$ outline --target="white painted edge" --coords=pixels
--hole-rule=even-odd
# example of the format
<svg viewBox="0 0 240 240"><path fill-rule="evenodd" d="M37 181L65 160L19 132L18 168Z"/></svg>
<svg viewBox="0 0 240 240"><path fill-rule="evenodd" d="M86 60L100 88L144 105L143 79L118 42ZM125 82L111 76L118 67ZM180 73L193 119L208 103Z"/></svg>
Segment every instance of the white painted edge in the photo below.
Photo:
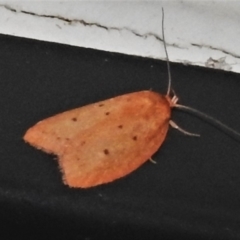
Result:
<svg viewBox="0 0 240 240"><path fill-rule="evenodd" d="M113 52L118 52L126 54L159 59L165 59L165 55L162 42L161 23L161 8L164 7L165 15L165 34L170 60L176 62L186 64L210 67L236 72L240 72L240 30L239 26L240 18L240 2L234 1L146 1L92 1L88 2L84 1L58 1L0 1L0 33L17 36L90 48Z"/></svg>

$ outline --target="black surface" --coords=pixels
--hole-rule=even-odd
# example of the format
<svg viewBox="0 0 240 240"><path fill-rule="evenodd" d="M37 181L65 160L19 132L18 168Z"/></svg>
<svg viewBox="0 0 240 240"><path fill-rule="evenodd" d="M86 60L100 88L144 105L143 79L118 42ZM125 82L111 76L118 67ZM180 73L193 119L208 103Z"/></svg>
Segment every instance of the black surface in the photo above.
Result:
<svg viewBox="0 0 240 240"><path fill-rule="evenodd" d="M63 185L57 162L53 157L31 147L23 142L22 137L28 128L38 121L59 112L130 92L152 89L165 94L167 85L167 70L165 62L55 44L0 35L0 108L1 112L0 123L0 212L1 229L0 234L5 239L16 234L20 237L46 238L85 239L140 239L215 239L240 239L240 143L197 117L175 110L172 119L187 130L201 134L201 138L193 138L185 136L176 130L170 129L166 141L153 158L157 161L156 165L148 162L132 174L115 182L86 190L69 188ZM180 98L180 103L194 107L211 115L240 131L240 76L237 74L176 64L172 64L173 87Z"/></svg>

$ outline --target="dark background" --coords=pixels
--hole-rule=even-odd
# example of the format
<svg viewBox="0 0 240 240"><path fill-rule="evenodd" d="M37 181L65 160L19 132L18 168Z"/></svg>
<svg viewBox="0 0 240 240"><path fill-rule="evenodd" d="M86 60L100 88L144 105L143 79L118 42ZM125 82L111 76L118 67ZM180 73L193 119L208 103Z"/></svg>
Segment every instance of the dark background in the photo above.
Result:
<svg viewBox="0 0 240 240"><path fill-rule="evenodd" d="M36 239L40 238L91 239L160 239L240 239L240 142L199 118L175 109L171 118L188 131L200 133L200 138L187 137L175 130L170 129L165 142L153 158L158 164L147 162L140 168L128 176L109 184L89 189L71 189L63 185L57 162L53 157L35 149L23 142L22 137L27 129L38 121L63 111L126 93L150 89L165 94L167 86L167 71L166 62L99 51L0 35L0 208L0 239L8 239L12 236ZM172 63L173 87L180 98L180 103L193 107L211 115L240 132L240 75L233 73Z"/></svg>

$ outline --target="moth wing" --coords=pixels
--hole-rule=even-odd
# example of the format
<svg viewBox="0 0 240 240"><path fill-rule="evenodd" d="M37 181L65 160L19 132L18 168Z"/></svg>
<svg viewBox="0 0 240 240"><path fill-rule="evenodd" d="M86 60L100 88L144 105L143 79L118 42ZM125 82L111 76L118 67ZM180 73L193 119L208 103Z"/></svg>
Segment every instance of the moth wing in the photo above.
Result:
<svg viewBox="0 0 240 240"><path fill-rule="evenodd" d="M23 138L27 142L37 148L49 153L59 155L70 140L83 131L87 129L93 129L98 123L106 121L107 114L113 110L121 109L126 103L126 99L134 97L135 93L130 93L103 101L97 103L91 104L64 112L45 119L39 122L32 127L28 129Z"/></svg>
<svg viewBox="0 0 240 240"><path fill-rule="evenodd" d="M63 177L64 182L71 187L77 187L86 188L113 181L128 174L137 168L150 158L158 149L164 140L168 129L170 116L170 107L168 102L165 97L156 93L149 91L144 91L128 94L105 101L100 111L90 117L98 119L93 125L76 129L77 134L69 140L64 150L59 156L59 162L64 176ZM80 120L83 124L93 120L85 116ZM95 106L99 106L98 102Z"/></svg>

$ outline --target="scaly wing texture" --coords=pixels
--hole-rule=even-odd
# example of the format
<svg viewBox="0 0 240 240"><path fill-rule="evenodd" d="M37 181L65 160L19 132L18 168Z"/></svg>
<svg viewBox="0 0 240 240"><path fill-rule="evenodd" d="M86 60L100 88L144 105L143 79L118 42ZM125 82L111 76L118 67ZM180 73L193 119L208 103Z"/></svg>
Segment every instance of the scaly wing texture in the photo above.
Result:
<svg viewBox="0 0 240 240"><path fill-rule="evenodd" d="M67 111L53 116L43 120L39 122L32 127L28 129L23 138L27 142L36 147L46 152L51 153L58 155L60 154L69 140L73 138L79 133L87 129L92 128L97 124L106 120L107 111L111 111L114 109L121 109L126 103L121 101L122 96L113 98L103 101ZM108 110L103 106L108 102ZM127 94L123 96L131 95L132 94Z"/></svg>
<svg viewBox="0 0 240 240"><path fill-rule="evenodd" d="M96 121L95 125L78 132L76 136L69 141L63 153L59 156L59 160L64 177L64 182L71 187L77 187L86 188L109 182L126 175L133 171L150 158L158 149L164 140L168 129L170 116L170 109L169 104L163 95L147 91L128 94L105 101L100 113L106 117L100 121ZM82 119L83 123L89 119ZM95 114L93 117L99 118Z"/></svg>
<svg viewBox="0 0 240 240"><path fill-rule="evenodd" d="M65 112L46 119L36 124L25 133L24 140L32 145L46 152L58 155L61 168L63 175L64 182L71 187L80 187L85 188L109 182L126 175L137 168L151 157L158 149L164 140L168 129L171 110L168 101L165 96L149 91L141 91L120 96Z"/></svg>

